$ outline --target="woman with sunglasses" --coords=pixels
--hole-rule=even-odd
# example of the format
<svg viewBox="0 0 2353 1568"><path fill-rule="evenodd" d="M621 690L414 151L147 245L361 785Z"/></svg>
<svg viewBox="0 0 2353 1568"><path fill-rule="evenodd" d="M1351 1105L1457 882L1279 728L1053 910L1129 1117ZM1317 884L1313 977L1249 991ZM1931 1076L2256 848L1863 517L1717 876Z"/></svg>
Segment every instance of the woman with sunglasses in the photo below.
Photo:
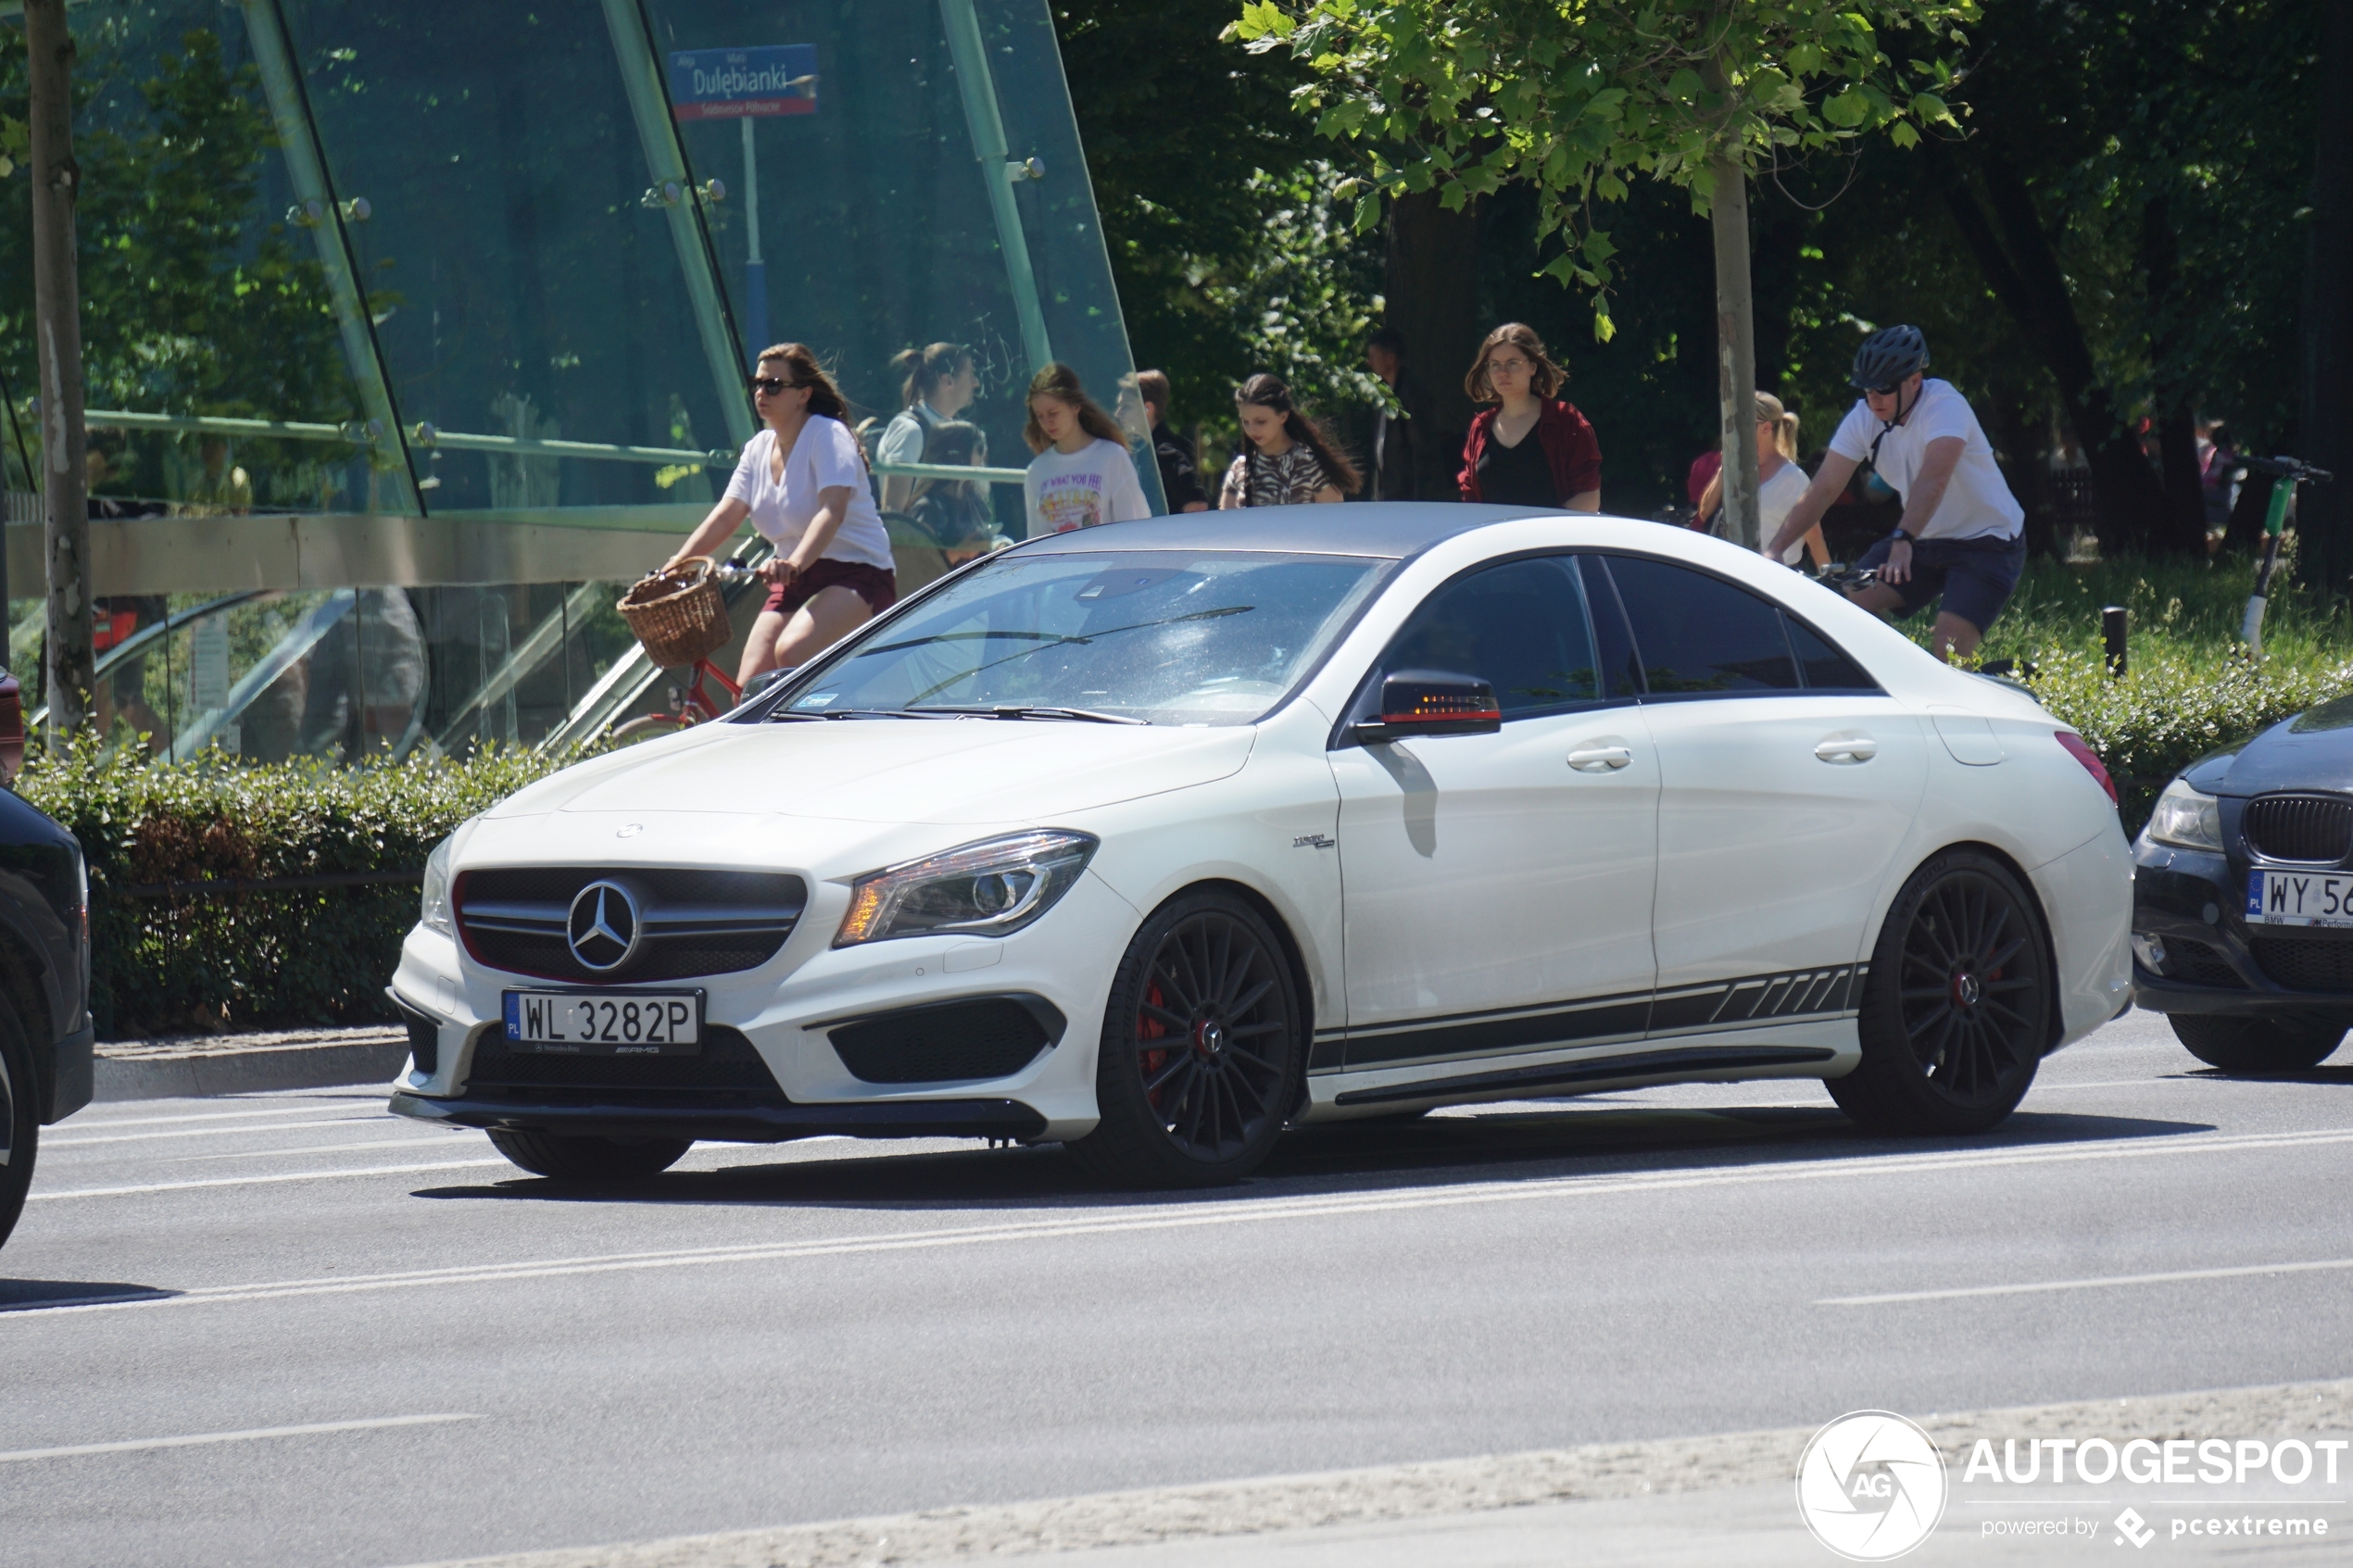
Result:
<svg viewBox="0 0 2353 1568"><path fill-rule="evenodd" d="M1462 499L1593 512L1600 510L1601 454L1591 424L1574 406L1555 396L1567 379L1531 327L1512 321L1489 332L1464 383L1473 402L1494 404L1474 417L1466 443L1458 483Z"/></svg>
<svg viewBox="0 0 2353 1568"><path fill-rule="evenodd" d="M864 455L845 420L847 404L809 348L798 343L765 349L750 384L763 428L747 445L724 496L673 558L719 555L746 518L776 549L761 570L773 587L745 646L738 679L742 684L771 669L798 666L896 601L896 579L889 538L872 495Z"/></svg>

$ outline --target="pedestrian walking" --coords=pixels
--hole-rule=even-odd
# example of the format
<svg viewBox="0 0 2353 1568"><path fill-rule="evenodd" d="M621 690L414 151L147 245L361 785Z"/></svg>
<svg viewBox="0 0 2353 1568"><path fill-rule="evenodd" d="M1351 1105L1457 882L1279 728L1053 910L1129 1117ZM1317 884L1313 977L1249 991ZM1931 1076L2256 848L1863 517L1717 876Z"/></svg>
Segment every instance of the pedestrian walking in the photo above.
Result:
<svg viewBox="0 0 2353 1568"><path fill-rule="evenodd" d="M1110 414L1086 394L1077 373L1067 365L1052 361L1038 371L1029 384L1025 440L1036 455L1026 473L1027 531L1030 537L1149 516L1151 512L1125 434Z"/></svg>
<svg viewBox="0 0 2353 1568"><path fill-rule="evenodd" d="M1593 512L1600 510L1601 453L1592 425L1577 408L1555 395L1566 383L1566 374L1548 355L1540 336L1525 324L1514 322L1496 327L1484 340L1464 383L1473 402L1494 405L1476 414L1466 440L1458 483L1461 499Z"/></svg>
<svg viewBox="0 0 2353 1568"><path fill-rule="evenodd" d="M1270 373L1251 376L1235 395L1245 443L1229 465L1221 486L1220 508L1310 503L1338 503L1362 482L1356 469L1319 423L1298 408L1286 383Z"/></svg>
<svg viewBox="0 0 2353 1568"><path fill-rule="evenodd" d="M1172 513L1189 513L1208 510L1208 500L1199 474L1195 450L1172 433L1166 423L1170 389L1166 374L1157 369L1139 371L1134 379L1148 417L1151 437L1167 506Z"/></svg>
<svg viewBox="0 0 2353 1568"><path fill-rule="evenodd" d="M1847 592L1864 608L1897 619L1909 618L1942 595L1931 647L1942 659L1969 658L2014 591L2024 567L2023 509L2008 489L1980 422L1962 394L1946 382L1923 376L1930 358L1923 333L1915 326L1884 327L1865 339L1856 353L1849 382L1863 394L1834 433L1819 470L1771 538L1765 553L1776 556L1813 527L1866 461L1903 498L1904 508L1894 533L1872 546L1856 564L1877 571L1877 582Z"/></svg>
<svg viewBox="0 0 2353 1568"><path fill-rule="evenodd" d="M890 361L892 370L901 378L902 409L885 428L876 451L876 460L887 467L920 463L933 430L959 417L976 396L979 382L972 350L963 345L941 342L902 351ZM902 511L912 501L915 480L905 476L885 475L882 480L882 506L885 510Z"/></svg>
<svg viewBox="0 0 2353 1568"><path fill-rule="evenodd" d="M1367 368L1390 388L1390 399L1381 403L1375 412L1371 447L1370 500L1394 500L1441 497L1442 471L1433 480L1426 471L1440 461L1435 417L1428 394L1407 362L1405 336L1394 328L1383 327L1369 334L1364 350Z"/></svg>
<svg viewBox="0 0 2353 1568"><path fill-rule="evenodd" d="M1779 398L1761 391L1755 394L1755 434L1759 462L1760 553L1808 487L1808 477L1797 461L1800 416L1786 409ZM1809 552L1818 567L1828 564L1830 553L1818 521L1778 558L1786 565L1796 567ZM1700 498L1697 527L1709 530L1720 516L1723 481L1720 470L1710 477Z"/></svg>

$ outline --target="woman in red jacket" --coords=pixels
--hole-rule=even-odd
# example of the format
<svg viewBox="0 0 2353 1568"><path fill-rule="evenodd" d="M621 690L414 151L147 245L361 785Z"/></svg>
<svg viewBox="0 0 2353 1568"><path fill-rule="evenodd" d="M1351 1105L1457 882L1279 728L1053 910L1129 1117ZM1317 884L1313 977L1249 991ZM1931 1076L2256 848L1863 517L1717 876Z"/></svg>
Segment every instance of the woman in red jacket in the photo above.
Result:
<svg viewBox="0 0 2353 1568"><path fill-rule="evenodd" d="M1550 359L1537 332L1516 321L1500 326L1488 335L1465 382L1472 401L1495 405L1476 414L1468 433L1458 483L1462 499L1595 512L1600 509L1601 453L1591 424L1574 406L1554 396L1566 381L1565 373Z"/></svg>

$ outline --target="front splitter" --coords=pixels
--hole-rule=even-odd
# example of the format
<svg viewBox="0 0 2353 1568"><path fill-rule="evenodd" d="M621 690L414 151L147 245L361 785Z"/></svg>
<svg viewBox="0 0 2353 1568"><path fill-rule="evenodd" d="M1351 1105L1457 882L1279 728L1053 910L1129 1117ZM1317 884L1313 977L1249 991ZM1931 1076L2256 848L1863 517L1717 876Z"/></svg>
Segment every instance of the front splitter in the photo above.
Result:
<svg viewBox="0 0 2353 1568"><path fill-rule="evenodd" d="M839 1135L877 1138L979 1138L1035 1141L1044 1133L1047 1120L1034 1109L1009 1098L901 1101L863 1104L803 1104L755 1105L670 1099L660 1105L635 1105L590 1099L547 1101L496 1097L436 1098L400 1091L392 1095L389 1109L395 1113L440 1123L487 1129L535 1129L584 1135L687 1137L701 1140L757 1143Z"/></svg>

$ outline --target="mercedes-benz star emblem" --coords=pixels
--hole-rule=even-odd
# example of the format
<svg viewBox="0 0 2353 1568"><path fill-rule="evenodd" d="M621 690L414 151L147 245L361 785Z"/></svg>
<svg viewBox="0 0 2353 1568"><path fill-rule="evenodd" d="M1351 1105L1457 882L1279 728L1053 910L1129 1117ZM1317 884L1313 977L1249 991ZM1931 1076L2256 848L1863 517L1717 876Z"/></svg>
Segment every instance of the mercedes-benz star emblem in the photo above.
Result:
<svg viewBox="0 0 2353 1568"><path fill-rule="evenodd" d="M600 973L614 972L626 964L637 949L641 925L636 900L628 889L615 882L597 881L582 888L572 902L567 922L568 941L573 955L584 968Z"/></svg>

